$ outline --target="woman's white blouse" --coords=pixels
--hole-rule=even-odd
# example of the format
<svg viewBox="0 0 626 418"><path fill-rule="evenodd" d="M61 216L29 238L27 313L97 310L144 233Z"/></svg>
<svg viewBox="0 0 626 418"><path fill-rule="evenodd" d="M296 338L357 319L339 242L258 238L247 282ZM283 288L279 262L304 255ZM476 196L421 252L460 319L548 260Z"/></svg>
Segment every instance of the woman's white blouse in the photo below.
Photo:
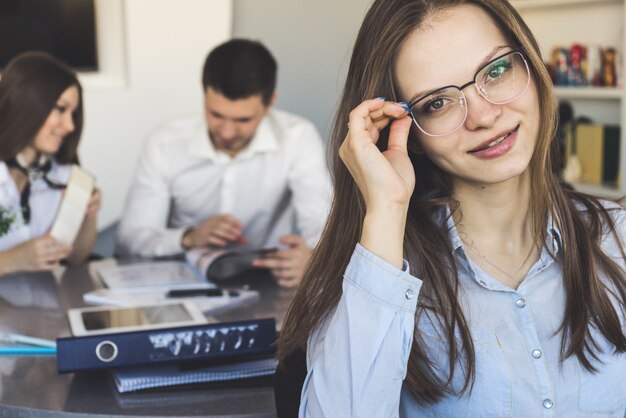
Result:
<svg viewBox="0 0 626 418"><path fill-rule="evenodd" d="M461 290L460 302L465 314L475 346L476 360L476 377L471 393L447 397L434 405L419 405L404 386L410 349L415 335L422 339L438 369L438 374L445 379L448 368L445 344L440 327L426 315L421 315L419 323L415 323L415 312L422 281L409 274L407 264L399 271L358 244L344 275L342 296L334 312L310 337L307 350L307 375L301 396L300 417L560 417L565 418L626 417L626 353L620 353L600 334L591 330L602 352L598 355L602 363L594 362L598 373L589 373L574 356L559 362L561 335L554 335L562 322L565 300L562 268L545 249L516 291L505 286L467 258L454 224L449 220L448 225L458 267ZM606 235L601 243L603 250L621 266L625 267L613 236ZM548 248L560 249L561 236L558 229L548 227ZM617 227L622 241L626 234L625 213L622 209L617 217ZM458 367L452 385L458 389L462 382ZM625 313L615 304L624 330Z"/></svg>
<svg viewBox="0 0 626 418"><path fill-rule="evenodd" d="M29 202L31 213L31 219L29 224L24 223L20 202L20 194L14 181L9 172L8 168L4 162L0 162L0 216L5 220L13 218L6 233L0 230L0 251L5 251L28 240L44 235L51 227L59 208L62 196L62 191L57 189L51 189L43 179L39 178L32 183ZM67 183L71 170L71 165L61 165L53 161L51 169L48 174L48 178L63 184Z"/></svg>

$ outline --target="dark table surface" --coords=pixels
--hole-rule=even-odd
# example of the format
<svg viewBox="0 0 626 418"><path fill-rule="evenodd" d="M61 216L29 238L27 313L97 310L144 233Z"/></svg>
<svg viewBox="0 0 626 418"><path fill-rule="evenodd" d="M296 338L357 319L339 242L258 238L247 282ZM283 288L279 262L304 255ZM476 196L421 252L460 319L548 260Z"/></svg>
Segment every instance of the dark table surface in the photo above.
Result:
<svg viewBox="0 0 626 418"><path fill-rule="evenodd" d="M176 417L274 417L275 409L271 378L252 379L245 382L196 384L122 394L118 393L108 372L70 374L58 375L55 357L0 357L0 417L58 417L62 416L117 417L127 416ZM62 273L34 273L0 277L0 332L12 332L51 339L70 335L66 314L68 308L86 306L82 299L83 294L100 286L98 280L91 277L87 266L69 267ZM229 287L247 285L261 293L258 302L213 316L222 321L230 321L274 317L279 325L296 290L279 288L268 273L242 277L228 283Z"/></svg>

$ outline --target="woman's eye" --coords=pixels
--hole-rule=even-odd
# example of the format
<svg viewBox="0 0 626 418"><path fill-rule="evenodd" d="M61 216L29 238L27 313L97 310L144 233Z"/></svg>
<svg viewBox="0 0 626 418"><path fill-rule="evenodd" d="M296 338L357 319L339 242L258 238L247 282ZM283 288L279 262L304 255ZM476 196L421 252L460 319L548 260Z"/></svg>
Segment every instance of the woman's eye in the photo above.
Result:
<svg viewBox="0 0 626 418"><path fill-rule="evenodd" d="M429 103L429 108L434 109L432 110L437 110L443 107L444 104L442 99L436 99Z"/></svg>
<svg viewBox="0 0 626 418"><path fill-rule="evenodd" d="M511 68L511 64L507 61L500 61L489 68L486 73L486 77L487 81L489 80L501 78L505 72L506 72Z"/></svg>
<svg viewBox="0 0 626 418"><path fill-rule="evenodd" d="M434 98L430 100L426 103L424 105L422 108L422 112L427 113L433 113L439 111L441 111L446 105L447 100L446 99L442 97L437 97L439 98Z"/></svg>
<svg viewBox="0 0 626 418"><path fill-rule="evenodd" d="M62 105L56 104L54 107L55 109L61 113L64 113L67 109L66 107Z"/></svg>

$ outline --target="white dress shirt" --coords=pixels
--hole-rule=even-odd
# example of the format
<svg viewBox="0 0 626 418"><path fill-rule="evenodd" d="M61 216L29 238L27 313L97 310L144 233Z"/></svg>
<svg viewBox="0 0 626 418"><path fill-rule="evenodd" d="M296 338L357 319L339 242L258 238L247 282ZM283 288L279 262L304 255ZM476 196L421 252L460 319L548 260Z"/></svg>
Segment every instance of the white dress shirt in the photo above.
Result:
<svg viewBox="0 0 626 418"><path fill-rule="evenodd" d="M0 235L0 251L5 251L19 244L46 234L51 227L59 208L62 196L62 191L57 189L51 189L42 178L37 178L31 184L29 203L31 214L29 225L24 222L20 202L21 197L16 184L5 162L0 162L0 209L4 216L14 217L6 234ZM71 170L71 165L59 165L53 159L51 168L47 177L61 184L67 183Z"/></svg>
<svg viewBox="0 0 626 418"><path fill-rule="evenodd" d="M230 214L244 224L243 233L250 241L249 246L253 248L277 246L280 237L293 232L295 211L298 229L310 247L316 244L326 219L330 204L331 188L321 138L312 123L298 116L272 109L260 123L250 144L234 157L216 150L209 138L207 125L203 118L182 118L174 120L151 135L145 143L128 196L118 233L118 253L149 257L170 255L182 252L181 238L187 228L196 226L213 215Z"/></svg>

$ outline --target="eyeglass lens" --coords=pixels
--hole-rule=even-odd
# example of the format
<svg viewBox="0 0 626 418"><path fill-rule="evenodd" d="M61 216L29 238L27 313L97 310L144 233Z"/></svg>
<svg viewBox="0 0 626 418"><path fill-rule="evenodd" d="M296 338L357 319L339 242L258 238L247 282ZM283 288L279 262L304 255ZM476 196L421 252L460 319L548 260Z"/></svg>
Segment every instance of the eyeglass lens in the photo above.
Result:
<svg viewBox="0 0 626 418"><path fill-rule="evenodd" d="M527 64L520 52L511 52L488 63L477 72L474 79L476 87L480 95L493 104L503 104L513 101L525 91L529 83L530 76ZM423 132L432 136L439 136L448 134L455 130L463 124L467 115L467 103L464 95L458 87L450 86L438 90L419 100L411 109L414 121Z"/></svg>

